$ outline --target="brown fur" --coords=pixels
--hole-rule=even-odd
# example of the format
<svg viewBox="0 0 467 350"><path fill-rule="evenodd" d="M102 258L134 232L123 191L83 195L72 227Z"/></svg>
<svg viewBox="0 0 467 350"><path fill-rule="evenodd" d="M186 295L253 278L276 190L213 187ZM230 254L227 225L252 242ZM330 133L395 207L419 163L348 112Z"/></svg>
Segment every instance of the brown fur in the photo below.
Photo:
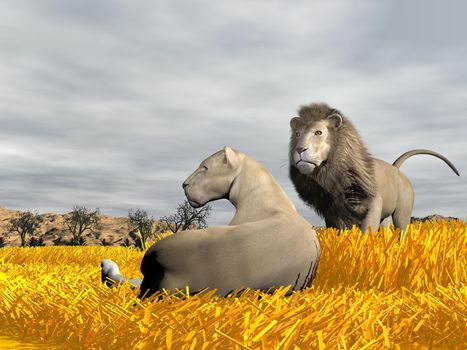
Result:
<svg viewBox="0 0 467 350"><path fill-rule="evenodd" d="M299 109L298 113L302 123L311 124L324 119L337 112L342 116L342 125L336 129L329 127L331 147L330 153L326 162L315 169L311 175L303 175L290 163L289 170L289 175L300 198L317 211L319 215L325 218L326 225L340 228L350 227L354 224L360 227L367 213L369 205L376 192L376 186L374 168L374 161L353 124L341 113L325 104L321 103L303 106ZM292 153L295 149L297 140L294 133L292 133L289 150L289 159L292 159Z"/></svg>
<svg viewBox="0 0 467 350"><path fill-rule="evenodd" d="M290 166L289 171L290 177L300 197L324 217L328 227L347 228L355 225L364 231L368 228L376 229L385 218L391 217L395 226L403 230L410 221L414 198L413 188L407 177L399 170L399 166L410 157L421 154L431 155L442 160L459 176L459 173L453 164L444 156L431 150L419 149L409 151L400 156L392 165L384 161L371 157L352 123L339 112L325 104L312 104L300 107L299 116L291 119L290 124L293 130L289 148Z"/></svg>

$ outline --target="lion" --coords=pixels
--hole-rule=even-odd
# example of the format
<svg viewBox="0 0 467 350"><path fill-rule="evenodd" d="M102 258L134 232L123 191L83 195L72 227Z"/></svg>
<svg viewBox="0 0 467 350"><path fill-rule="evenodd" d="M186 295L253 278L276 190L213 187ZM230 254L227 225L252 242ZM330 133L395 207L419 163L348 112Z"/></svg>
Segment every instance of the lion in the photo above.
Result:
<svg viewBox="0 0 467 350"><path fill-rule="evenodd" d="M326 226L342 229L357 225L363 232L369 227L374 231L387 218L391 216L394 226L403 230L409 224L414 202L414 190L409 180L398 168L409 157L419 154L426 154L441 158L459 177L459 172L449 160L440 154L429 150L420 149L409 151L400 156L392 165L384 161L371 156L353 124L340 112L324 103L315 103L300 107L297 117L290 119L291 135L289 146L289 176L300 198L313 208L325 221Z"/></svg>
<svg viewBox="0 0 467 350"><path fill-rule="evenodd" d="M191 206L198 208L211 201L224 198L229 200L236 208L235 214L229 225L192 230L180 231L157 242L149 248L142 259L141 268L144 278L138 281L134 279L128 281L140 287L139 298L147 297L163 289L173 290L188 287L194 292L209 288L216 289L216 295L224 296L236 290L249 288L263 290L271 292L280 286L289 286L288 294L309 286L316 274L320 255L320 246L315 230L296 210L284 191L265 167L245 154L226 147L201 162L200 166L184 181L183 188ZM118 267L113 261L105 259L101 261L103 281L113 280L118 283L122 283L128 279L121 276Z"/></svg>

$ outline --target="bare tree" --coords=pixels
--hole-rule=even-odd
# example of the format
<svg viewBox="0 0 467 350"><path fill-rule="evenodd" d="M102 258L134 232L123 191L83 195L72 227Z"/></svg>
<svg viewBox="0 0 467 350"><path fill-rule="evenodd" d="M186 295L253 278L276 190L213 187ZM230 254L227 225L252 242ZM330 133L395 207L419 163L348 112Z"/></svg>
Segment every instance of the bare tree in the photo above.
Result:
<svg viewBox="0 0 467 350"><path fill-rule="evenodd" d="M153 217L149 217L147 211L140 209L135 209L137 210L130 209L128 216L128 227L130 234L133 233L134 240L137 244L136 245L143 249L145 248L147 240L154 234L154 227L155 221ZM134 236L139 231L140 237ZM140 242L136 242L139 240L135 238L139 238Z"/></svg>
<svg viewBox="0 0 467 350"><path fill-rule="evenodd" d="M26 246L26 235L33 235L43 219L37 213L33 213L29 211L24 212L20 212L14 217L10 219L8 225L7 229L7 233L18 233L20 237L21 241L21 246L24 247Z"/></svg>
<svg viewBox="0 0 467 350"><path fill-rule="evenodd" d="M163 223L164 229L172 231L174 233L180 230L186 230L193 227L202 228L207 227L207 219L211 212L211 208L208 204L199 209L196 209L191 206L187 200L183 204L179 204L176 210L176 213L172 215L163 217L159 220Z"/></svg>
<svg viewBox="0 0 467 350"><path fill-rule="evenodd" d="M72 211L64 216L64 225L67 230L71 232L72 236L71 245L83 245L84 241L82 236L84 232L88 231L93 234L97 232L101 229L100 218L100 213L99 209L91 211L84 206L75 206Z"/></svg>

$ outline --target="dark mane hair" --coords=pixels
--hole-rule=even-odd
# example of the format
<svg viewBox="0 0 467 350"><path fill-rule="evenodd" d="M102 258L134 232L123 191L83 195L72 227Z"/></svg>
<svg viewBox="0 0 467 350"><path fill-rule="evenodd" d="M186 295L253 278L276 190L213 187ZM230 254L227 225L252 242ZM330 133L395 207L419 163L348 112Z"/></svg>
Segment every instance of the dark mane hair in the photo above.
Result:
<svg viewBox="0 0 467 350"><path fill-rule="evenodd" d="M289 175L299 196L309 205L315 209L319 215L325 218L327 226L344 227L350 227L354 224L359 227L367 213L369 201L375 196L376 188L374 169L374 161L353 124L341 113L324 103L314 103L309 105L301 106L298 112L299 118L302 124L309 125L325 119L334 114L338 114L342 119L341 125L336 129L330 128L329 139L331 149L327 159L309 175L302 175L293 164L292 155L296 146L296 141L293 132L289 146Z"/></svg>

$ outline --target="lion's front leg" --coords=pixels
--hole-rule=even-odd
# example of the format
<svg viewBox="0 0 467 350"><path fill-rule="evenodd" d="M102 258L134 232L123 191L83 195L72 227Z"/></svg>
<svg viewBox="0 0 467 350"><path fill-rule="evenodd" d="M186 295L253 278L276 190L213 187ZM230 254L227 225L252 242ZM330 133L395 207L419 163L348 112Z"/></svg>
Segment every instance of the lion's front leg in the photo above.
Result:
<svg viewBox="0 0 467 350"><path fill-rule="evenodd" d="M126 278L120 275L120 271L117 264L113 261L108 259L103 259L101 262L101 279L103 283L110 287L116 284L122 284L126 282L130 283L131 288L139 288L143 280L134 278Z"/></svg>

